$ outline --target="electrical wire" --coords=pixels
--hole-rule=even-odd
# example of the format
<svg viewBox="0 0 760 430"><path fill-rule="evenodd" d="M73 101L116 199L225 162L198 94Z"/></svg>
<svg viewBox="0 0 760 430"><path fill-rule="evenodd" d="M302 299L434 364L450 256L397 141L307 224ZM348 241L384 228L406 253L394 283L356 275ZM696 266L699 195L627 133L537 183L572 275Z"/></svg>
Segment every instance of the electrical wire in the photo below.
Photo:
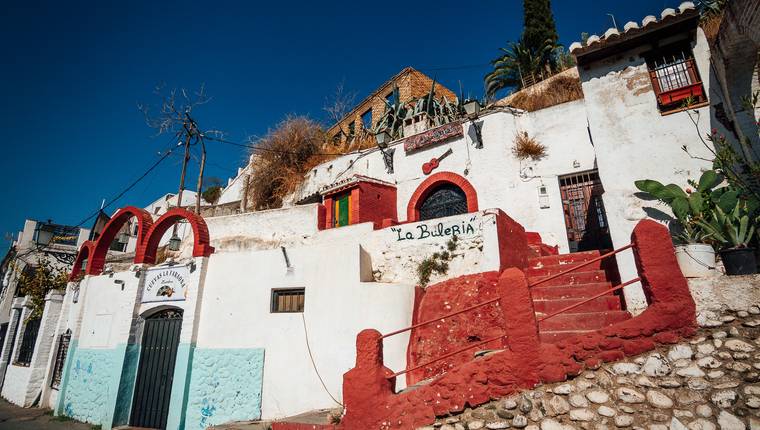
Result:
<svg viewBox="0 0 760 430"><path fill-rule="evenodd" d="M171 154L174 148L170 148L139 177L114 197L104 204L102 208L82 220L72 227L81 227L83 224L99 214L104 209L108 207L117 201L125 194L133 188L157 167L163 161ZM23 258L28 255L40 251L49 245L36 244L36 246L20 254L15 255L13 259L19 259L27 263Z"/></svg>
<svg viewBox="0 0 760 430"><path fill-rule="evenodd" d="M235 146L241 147L248 148L255 151L262 151L275 153L292 154L298 155L301 153L294 151L281 150L268 148L263 148L255 145L230 141L225 139L207 136L204 136L205 139L211 140ZM354 152L336 153L319 152L312 155L340 156L361 152L359 151L352 151Z"/></svg>
<svg viewBox="0 0 760 430"><path fill-rule="evenodd" d="M316 366L315 362L310 346L308 335L307 327L304 314L302 311L301 313L307 350L314 370L323 388L328 395L334 402L344 408L344 405L337 400L330 392L327 387L318 370Z"/></svg>

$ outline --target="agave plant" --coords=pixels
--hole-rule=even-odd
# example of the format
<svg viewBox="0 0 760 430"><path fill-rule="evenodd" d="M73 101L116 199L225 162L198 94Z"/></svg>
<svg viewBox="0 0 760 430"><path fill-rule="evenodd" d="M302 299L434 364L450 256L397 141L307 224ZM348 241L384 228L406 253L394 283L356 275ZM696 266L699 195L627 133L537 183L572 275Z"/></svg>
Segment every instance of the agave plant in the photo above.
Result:
<svg viewBox="0 0 760 430"><path fill-rule="evenodd" d="M757 207L753 207L751 200L738 199L734 197L732 201L736 202L730 210L726 210L720 205L716 205L708 218L696 221L700 227L712 238L720 244L723 248L728 249L747 248L756 231L756 225L758 220L755 214Z"/></svg>
<svg viewBox="0 0 760 430"><path fill-rule="evenodd" d="M372 131L375 134L381 131L387 131L393 140L403 137L403 124L405 119L410 116L412 112L405 104L401 103L400 98L399 88L394 86L391 97L391 101L386 100L385 112L381 118L375 125Z"/></svg>

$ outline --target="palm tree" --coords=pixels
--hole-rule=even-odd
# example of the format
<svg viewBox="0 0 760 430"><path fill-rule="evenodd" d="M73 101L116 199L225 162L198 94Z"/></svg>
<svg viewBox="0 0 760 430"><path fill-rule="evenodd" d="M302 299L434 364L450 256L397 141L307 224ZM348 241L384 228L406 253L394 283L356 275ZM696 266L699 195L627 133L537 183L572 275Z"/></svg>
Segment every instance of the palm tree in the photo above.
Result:
<svg viewBox="0 0 760 430"><path fill-rule="evenodd" d="M552 42L548 40L546 44L540 49L535 52L527 46L522 38L517 42L510 42L509 48L499 48L503 52L501 56L491 61L493 70L484 77L486 89L486 94L489 99L493 98L499 90L512 87L518 89L522 87L526 77L541 73L545 60L552 49Z"/></svg>

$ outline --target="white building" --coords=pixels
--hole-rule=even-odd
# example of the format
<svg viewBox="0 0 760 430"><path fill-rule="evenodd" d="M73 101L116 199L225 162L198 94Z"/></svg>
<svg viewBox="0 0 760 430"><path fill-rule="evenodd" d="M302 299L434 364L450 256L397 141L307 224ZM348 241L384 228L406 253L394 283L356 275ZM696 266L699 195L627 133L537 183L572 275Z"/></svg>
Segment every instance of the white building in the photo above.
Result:
<svg viewBox="0 0 760 430"><path fill-rule="evenodd" d="M528 257L556 245L561 253L617 248L628 245L634 222L647 217L649 203L635 197L634 180L649 178L684 185L711 165L687 154L707 158L708 152L696 135L724 128L713 110L722 99L721 88L711 80L710 53L692 4L684 2L680 7L626 26L623 32L608 31L604 38L590 37L587 46L574 46L584 98L532 112L497 105L483 110L478 118L457 121L392 142L386 150L374 149L339 157L314 168L283 209L204 218L173 208L159 215L129 207L114 214L112 227L101 237L112 237L134 218L135 258L105 263L105 249L92 242L82 247L79 263L92 260L83 279L68 285L79 297L66 293L59 328L73 333L55 412L108 428L124 425L176 429L199 429L229 421L281 418L314 409L334 407L342 398L342 375L355 364L357 332L370 326L384 333L411 325L415 311L419 268L424 260L447 251L448 273L432 275L431 283L457 276L526 266ZM384 341L385 364L396 371L408 367L409 333ZM173 260L155 265L157 248L180 219L187 227L180 250ZM547 147L544 158L522 161L513 155L514 138L525 133ZM640 285L632 284L623 294L623 309L634 316L648 306ZM236 205L245 189L247 168L228 184L220 203ZM617 264L622 282L637 277L631 254L619 254ZM691 111L677 110L684 93L698 98ZM675 54L676 60L663 64L659 57ZM688 115L698 115L703 119L695 126Z"/></svg>

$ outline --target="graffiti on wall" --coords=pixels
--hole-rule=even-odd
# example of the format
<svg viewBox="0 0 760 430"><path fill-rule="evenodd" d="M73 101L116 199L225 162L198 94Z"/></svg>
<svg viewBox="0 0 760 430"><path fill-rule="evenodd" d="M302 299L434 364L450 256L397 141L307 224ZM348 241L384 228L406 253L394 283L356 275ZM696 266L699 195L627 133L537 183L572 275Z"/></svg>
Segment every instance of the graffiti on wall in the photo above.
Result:
<svg viewBox="0 0 760 430"><path fill-rule="evenodd" d="M395 241L414 240L422 240L430 238L458 236L458 238L471 237L481 230L481 226L476 221L476 215L468 219L461 219L445 222L418 223L413 225L391 227L390 230L394 235Z"/></svg>

